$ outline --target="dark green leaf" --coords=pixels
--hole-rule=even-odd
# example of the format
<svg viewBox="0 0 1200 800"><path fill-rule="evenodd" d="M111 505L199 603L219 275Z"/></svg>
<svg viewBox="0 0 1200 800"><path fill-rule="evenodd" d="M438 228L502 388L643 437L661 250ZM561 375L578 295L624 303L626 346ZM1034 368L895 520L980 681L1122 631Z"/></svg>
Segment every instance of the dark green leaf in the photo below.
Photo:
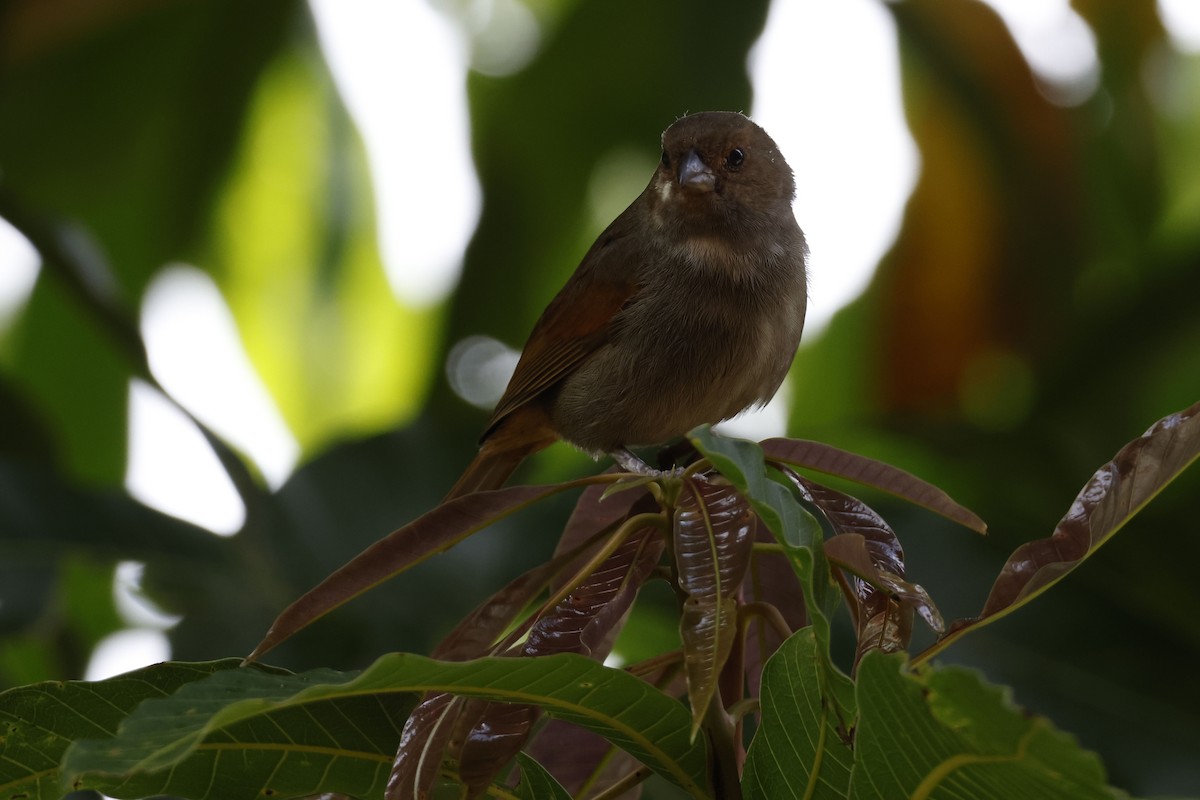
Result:
<svg viewBox="0 0 1200 800"><path fill-rule="evenodd" d="M529 756L520 753L517 758L521 776L520 783L517 788L518 797L522 800L571 800L571 796L567 792L542 766Z"/></svg>
<svg viewBox="0 0 1200 800"><path fill-rule="evenodd" d="M590 731L556 720L549 720L545 726L540 727L532 743L524 752L538 761L572 796L593 797L642 767L632 756ZM629 800L636 800L632 794Z"/></svg>
<svg viewBox="0 0 1200 800"><path fill-rule="evenodd" d="M819 800L848 797L854 754L849 745L855 705L852 685L837 682L832 685L838 693L837 702L829 702L826 692L830 685L823 675L821 648L811 628L799 632L782 645L767 663L763 671L761 701L762 721L748 751L743 780L747 800Z"/></svg>
<svg viewBox="0 0 1200 800"><path fill-rule="evenodd" d="M852 796L864 800L890 800L894 798L969 797L975 800L1022 798L1071 798L1075 800L1113 800L1121 795L1107 787L1102 766L1094 754L1081 749L1072 737L1055 729L1046 719L1028 715L1013 705L1006 690L986 684L977 673L957 667L926 669L914 676L905 670L903 657L873 652L864 657L858 673L859 725L856 733Z"/></svg>
<svg viewBox="0 0 1200 800"><path fill-rule="evenodd" d="M96 789L116 798L133 798L161 794L200 799L246 800L263 796L298 797L330 791L358 797L378 797L382 792L401 725L413 705L412 695L400 692L371 692L360 688L365 681L327 669L298 675L269 674L256 667L222 671L208 679L190 683L171 696L143 703L122 723L115 738L79 740L69 748L63 763L64 784L73 789Z"/></svg>
<svg viewBox="0 0 1200 800"><path fill-rule="evenodd" d="M322 670L297 675L267 676L254 669L232 670L188 686L171 697L143 704L121 727L115 739L80 742L71 748L63 767L73 785L99 789L117 798L169 792L197 800L250 800L269 788L284 797L335 791L366 798L381 797L403 718L410 711L413 693L446 692L487 700L539 705L546 713L601 734L695 797L708 797L706 743L690 741L690 718L684 706L638 679L578 656L561 655L538 658L492 658L460 663L440 662L409 654L385 655L358 676Z"/></svg>
<svg viewBox="0 0 1200 800"><path fill-rule="evenodd" d="M217 672L235 669L238 663L236 659L188 664L161 664L98 682L46 682L0 692L0 796L6 798L54 798L60 795L60 763L70 743L83 738L114 735L123 720L145 699L166 697L185 684L201 680Z"/></svg>

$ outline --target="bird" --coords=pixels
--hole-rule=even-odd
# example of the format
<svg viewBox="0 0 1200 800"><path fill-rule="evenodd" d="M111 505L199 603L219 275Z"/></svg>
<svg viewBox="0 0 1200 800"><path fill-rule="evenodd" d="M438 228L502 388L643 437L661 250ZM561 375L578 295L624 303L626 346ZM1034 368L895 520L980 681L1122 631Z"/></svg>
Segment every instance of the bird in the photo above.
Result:
<svg viewBox="0 0 1200 800"><path fill-rule="evenodd" d="M802 334L807 302L807 243L791 207L796 193L795 177L773 139L749 117L737 112L709 111L681 116L662 133L660 160L646 188L596 239L572 274L535 323L512 376L481 437L478 452L446 496L447 501L472 493L501 488L522 461L560 439L597 458L607 454L628 471L650 470L628 448L666 443L705 423L716 424L771 399L789 371Z"/></svg>

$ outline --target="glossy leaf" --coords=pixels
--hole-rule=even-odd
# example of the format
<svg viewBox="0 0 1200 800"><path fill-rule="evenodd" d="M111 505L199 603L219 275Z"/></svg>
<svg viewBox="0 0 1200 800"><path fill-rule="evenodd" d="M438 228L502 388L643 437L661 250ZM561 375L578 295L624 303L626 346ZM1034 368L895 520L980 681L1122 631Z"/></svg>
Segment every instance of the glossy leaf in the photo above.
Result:
<svg viewBox="0 0 1200 800"><path fill-rule="evenodd" d="M954 501L942 490L896 467L822 443L795 439L769 439L761 443L765 455L771 461L808 469L843 478L893 495L938 514L980 533L985 533L988 527L977 515Z"/></svg>
<svg viewBox="0 0 1200 800"><path fill-rule="evenodd" d="M787 488L768 477L762 449L756 443L718 436L706 428L699 428L689 433L689 438L701 453L750 501L755 512L783 548L803 587L805 605L818 640L827 653L829 638L829 614L836 602L832 584L821 546L823 535L820 525L812 515L804 509Z"/></svg>
<svg viewBox="0 0 1200 800"><path fill-rule="evenodd" d="M857 637L856 664L867 650L877 648L890 652L905 649L911 636L912 610L916 605L926 612L933 604L921 588L903 581L905 570L903 550L894 531L875 511L858 499L820 485L788 469L787 474L797 483L805 497L823 514L837 535L824 544L825 553L833 563L854 575L852 591L847 590ZM933 608L933 615L922 613L926 618L935 620L937 633L942 633L941 618Z"/></svg>
<svg viewBox="0 0 1200 800"><path fill-rule="evenodd" d="M645 493L633 490L623 490L612 494L608 493L616 484L596 484L585 488L580 494L555 548L555 557L579 547L605 530L613 530L638 507L645 511L653 511L657 506ZM580 568L588 556L584 552L575 566ZM564 570L563 580L570 578L571 571ZM612 474L616 468L610 468L603 474Z"/></svg>
<svg viewBox="0 0 1200 800"><path fill-rule="evenodd" d="M483 603L460 622L435 650L434 658L460 660L492 654L505 630L555 576L580 559L579 549L589 550L588 541L581 536L573 550L562 552L553 559L523 574ZM406 724L389 783L388 799L427 796L437 779L444 752L451 746L452 733L463 726L466 708L447 694L437 694L424 700ZM483 788L523 744L535 718L526 713L530 707L498 705L490 711L475 704L472 721L466 725L467 739L454 745L457 758L464 763L459 776L470 785ZM511 640L528 631L523 627L509 635ZM598 487L590 487L584 494L593 493L591 502L595 502ZM617 553L618 558L628 558L629 548ZM581 497L577 509L587 501Z"/></svg>
<svg viewBox="0 0 1200 800"><path fill-rule="evenodd" d="M256 660L300 630L346 602L501 519L540 500L562 491L589 483L592 478L578 481L539 487L511 487L495 491L470 494L441 505L375 543L294 602L280 614L248 660Z"/></svg>
<svg viewBox="0 0 1200 800"><path fill-rule="evenodd" d="M825 553L832 563L854 575L859 586L862 599L860 617L858 621L858 650L856 662L867 652L874 649L893 652L905 649L910 639L912 611L916 611L935 633L944 632L944 624L940 613L927 593L920 585L909 582L879 565L865 538L859 534L849 533L836 536L825 543Z"/></svg>
<svg viewBox="0 0 1200 800"><path fill-rule="evenodd" d="M547 587L553 585L553 578L569 570L572 563L580 557L577 549L559 554L549 561L528 570L483 602L464 618L439 644L432 654L435 659L464 660L492 654L502 635Z"/></svg>
<svg viewBox="0 0 1200 800"><path fill-rule="evenodd" d="M565 597L535 620L518 652L522 658L538 658L555 653L573 653L600 659L607 655L617 627L632 605L638 590L658 563L665 544L658 528L646 526L632 531L599 566ZM474 796L485 789L502 767L512 759L528 739L538 715L532 705L492 704L483 710L468 732L459 754L460 774Z"/></svg>
<svg viewBox="0 0 1200 800"><path fill-rule="evenodd" d="M976 672L958 667L927 669L915 675L906 670L902 656L871 652L860 664L857 689L859 719L855 739L855 757L851 796L863 800L890 800L894 798L969 797L975 800L1008 800L1012 798L1071 798L1075 800L1112 800L1119 795L1107 787L1103 769L1097 756L1080 748L1074 738L1055 729L1046 719L1030 715L1013 705L1007 690L986 684Z"/></svg>
<svg viewBox="0 0 1200 800"><path fill-rule="evenodd" d="M458 778L466 788L466 798L480 798L508 763L519 754L531 735L533 727L541 712L536 706L520 703L487 703L458 750Z"/></svg>
<svg viewBox="0 0 1200 800"><path fill-rule="evenodd" d="M718 678L738 636L738 594L749 563L754 537L754 518L749 505L731 485L687 478L683 483L675 513L673 532L673 546L680 589L684 595L680 624L689 699L693 717L693 730L698 730L717 689Z"/></svg>
<svg viewBox="0 0 1200 800"><path fill-rule="evenodd" d="M946 636L918 656L918 660L926 660L970 629L1003 617L1021 607L1058 582L1107 541L1133 516L1200 456L1200 402L1185 410L1165 417L1149 428L1143 436L1127 444L1087 482L1050 537L1023 544L1011 555L995 582L979 617L955 621Z"/></svg>
<svg viewBox="0 0 1200 800"><path fill-rule="evenodd" d="M0 796L7 798L57 798L60 794L60 763L71 742L82 738L113 735L124 718L145 700L169 695L188 683L201 680L217 672L236 668L239 660L228 659L209 663L161 664L98 682L73 681L40 683L0 692Z"/></svg>
<svg viewBox="0 0 1200 800"><path fill-rule="evenodd" d="M451 744L456 722L463 705L463 700L447 692L438 692L426 697L413 711L404 725L384 795L385 800L425 800L430 797L434 786L442 772L443 754Z"/></svg>
<svg viewBox="0 0 1200 800"><path fill-rule="evenodd" d="M653 571L665 546L661 533L657 527L646 525L630 531L607 558L576 587L535 622L522 649L522 654L529 657L561 652L577 653L599 659L606 656L611 645L613 630L628 610L641 586Z"/></svg>
<svg viewBox="0 0 1200 800"><path fill-rule="evenodd" d="M266 676L254 669L235 670L189 685L171 697L144 703L127 719L114 739L79 742L70 749L63 768L74 785L99 789L119 799L166 792L198 800L250 800L270 788L282 797L336 790L357 797L380 797L393 750L400 736L400 721L410 708L413 693L448 692L487 700L536 704L547 713L601 734L695 797L708 797L705 744L690 741L689 715L680 703L636 678L578 656L560 655L536 659L492 658L469 662L438 662L408 653L384 656L357 676L323 669L294 676Z"/></svg>
<svg viewBox="0 0 1200 800"><path fill-rule="evenodd" d="M762 450L755 443L718 437L703 428L692 431L689 436L693 443L749 500L759 518L771 531L782 548L802 587L805 606L814 643L814 667L819 677L821 702L829 706L830 712L841 720L849 719L850 712L843 702L852 684L849 678L834 665L830 656L830 616L836 604L837 598L829 566L824 556L821 526L784 485L768 478Z"/></svg>

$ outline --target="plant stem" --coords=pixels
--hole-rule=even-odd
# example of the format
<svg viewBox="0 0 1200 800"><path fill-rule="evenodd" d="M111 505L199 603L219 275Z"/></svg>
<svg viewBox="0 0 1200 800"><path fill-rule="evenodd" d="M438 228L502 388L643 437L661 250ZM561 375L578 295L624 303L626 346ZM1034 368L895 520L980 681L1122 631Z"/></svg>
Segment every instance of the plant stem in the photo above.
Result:
<svg viewBox="0 0 1200 800"><path fill-rule="evenodd" d="M591 800L614 800L630 789L645 781L653 772L648 768L643 766L633 772L626 775L599 794L595 795Z"/></svg>
<svg viewBox="0 0 1200 800"><path fill-rule="evenodd" d="M714 796L723 800L742 800L738 750L740 743L734 738L738 723L726 712L718 689L714 695L705 714L702 727L708 734L713 757L713 780Z"/></svg>

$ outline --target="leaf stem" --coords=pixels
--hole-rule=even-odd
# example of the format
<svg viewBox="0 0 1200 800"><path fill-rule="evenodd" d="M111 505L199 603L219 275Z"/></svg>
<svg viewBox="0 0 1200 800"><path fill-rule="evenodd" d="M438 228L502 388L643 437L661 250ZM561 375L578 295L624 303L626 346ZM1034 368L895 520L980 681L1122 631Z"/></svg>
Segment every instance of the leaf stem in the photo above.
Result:
<svg viewBox="0 0 1200 800"><path fill-rule="evenodd" d="M758 698L751 697L742 700L730 706L727 712L735 722L739 722L749 715L758 712L762 704Z"/></svg>
<svg viewBox="0 0 1200 800"><path fill-rule="evenodd" d="M742 604L741 609L743 614L742 623L743 628L747 627L752 618L757 617L767 622L783 640L789 639L793 632L779 610L772 604L759 601Z"/></svg>
<svg viewBox="0 0 1200 800"><path fill-rule="evenodd" d="M591 800L614 800L619 797L625 792L643 782L654 773L646 766L642 766L633 772L627 774L602 792L594 796Z"/></svg>

